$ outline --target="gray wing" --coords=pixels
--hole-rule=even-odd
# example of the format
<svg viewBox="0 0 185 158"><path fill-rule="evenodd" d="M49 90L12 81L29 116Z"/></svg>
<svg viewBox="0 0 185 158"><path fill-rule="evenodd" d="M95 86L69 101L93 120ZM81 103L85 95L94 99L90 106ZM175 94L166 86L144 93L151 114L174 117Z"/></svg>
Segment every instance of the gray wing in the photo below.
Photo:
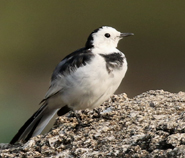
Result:
<svg viewBox="0 0 185 158"><path fill-rule="evenodd" d="M94 56L90 49L88 49L82 48L70 54L63 59L57 66L54 71L52 75L51 82L51 84L47 92L44 100L45 100L57 94L63 90L63 86L65 83L65 76L69 75L75 71L76 71L76 69L84 66L87 64L89 64Z"/></svg>

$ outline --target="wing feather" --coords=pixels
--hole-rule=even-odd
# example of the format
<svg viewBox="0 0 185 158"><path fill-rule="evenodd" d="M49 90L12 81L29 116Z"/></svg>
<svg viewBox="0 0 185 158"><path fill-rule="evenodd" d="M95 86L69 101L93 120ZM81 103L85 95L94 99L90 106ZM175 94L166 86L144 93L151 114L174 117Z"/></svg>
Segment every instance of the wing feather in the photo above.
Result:
<svg viewBox="0 0 185 158"><path fill-rule="evenodd" d="M47 92L44 100L46 100L52 96L57 94L63 90L63 86L61 86L65 84L65 77L66 75L70 75L72 72L76 71L76 69L84 66L87 64L89 64L94 56L94 55L90 49L88 49L82 48L70 54L63 59L56 67L52 75L51 82L51 84Z"/></svg>

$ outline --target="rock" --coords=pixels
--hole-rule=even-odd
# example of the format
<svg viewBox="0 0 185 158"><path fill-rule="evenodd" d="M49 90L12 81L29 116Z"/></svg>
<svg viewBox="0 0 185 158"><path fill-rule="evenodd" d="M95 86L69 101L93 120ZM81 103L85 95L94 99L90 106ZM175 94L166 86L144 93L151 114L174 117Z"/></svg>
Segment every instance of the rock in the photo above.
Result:
<svg viewBox="0 0 185 158"><path fill-rule="evenodd" d="M1 145L0 157L4 158L9 157L57 157L72 158L79 157L83 158L96 157L100 158L107 157L121 157L128 158L132 157L134 158L149 157L154 158L161 157L166 158L185 157L185 92L171 93L161 90L151 90L141 94L131 99L126 96L126 94L114 95L99 108L92 111L88 110L79 111L76 113L82 118L82 123L89 126L80 126L72 113L62 117L58 117L51 131L45 134L34 137L25 144L19 143L16 145Z"/></svg>

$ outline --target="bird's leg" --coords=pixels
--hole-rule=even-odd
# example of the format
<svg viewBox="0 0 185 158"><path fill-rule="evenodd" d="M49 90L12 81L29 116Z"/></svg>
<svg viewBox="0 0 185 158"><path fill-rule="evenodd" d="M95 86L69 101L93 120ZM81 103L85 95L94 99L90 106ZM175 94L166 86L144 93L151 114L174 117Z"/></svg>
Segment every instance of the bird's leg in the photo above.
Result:
<svg viewBox="0 0 185 158"><path fill-rule="evenodd" d="M72 110L78 122L77 128L78 126L78 128L81 127L87 127L91 125L82 123L81 119L77 113L73 110Z"/></svg>
<svg viewBox="0 0 185 158"><path fill-rule="evenodd" d="M93 117L103 119L110 120L111 120L111 116L103 114L100 113L100 109L93 109L93 111L97 113L97 114L98 115Z"/></svg>
<svg viewBox="0 0 185 158"><path fill-rule="evenodd" d="M72 110L74 115L75 115L76 118L78 122L78 124L82 124L81 119L77 113L76 114L75 110Z"/></svg>
<svg viewBox="0 0 185 158"><path fill-rule="evenodd" d="M97 116L93 116L96 118L101 118L102 116L100 112L100 109L93 109L93 111L97 113Z"/></svg>

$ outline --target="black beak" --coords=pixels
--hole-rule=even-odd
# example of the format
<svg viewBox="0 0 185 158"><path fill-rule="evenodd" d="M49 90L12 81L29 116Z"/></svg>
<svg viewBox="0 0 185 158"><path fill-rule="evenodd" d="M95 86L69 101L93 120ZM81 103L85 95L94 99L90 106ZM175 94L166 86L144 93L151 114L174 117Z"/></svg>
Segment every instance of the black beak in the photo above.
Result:
<svg viewBox="0 0 185 158"><path fill-rule="evenodd" d="M121 33L120 35L121 39L122 37L126 37L134 35L134 33Z"/></svg>

